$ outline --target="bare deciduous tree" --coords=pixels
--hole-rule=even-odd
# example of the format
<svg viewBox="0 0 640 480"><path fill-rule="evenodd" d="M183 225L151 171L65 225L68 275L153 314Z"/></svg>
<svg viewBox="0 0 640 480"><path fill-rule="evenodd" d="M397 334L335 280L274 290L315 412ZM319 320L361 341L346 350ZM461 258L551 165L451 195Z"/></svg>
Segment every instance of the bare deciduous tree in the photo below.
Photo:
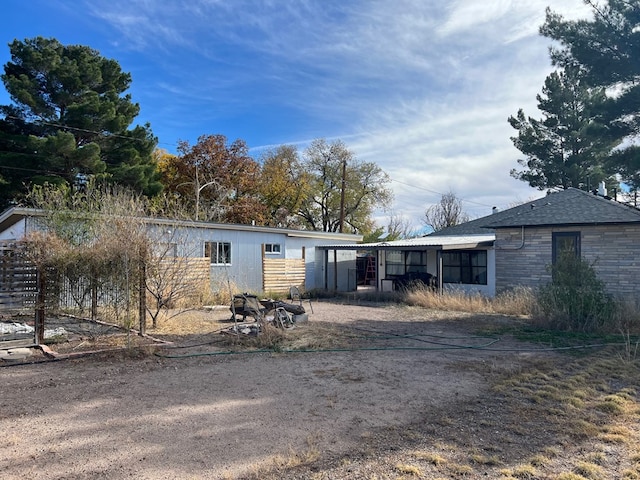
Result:
<svg viewBox="0 0 640 480"><path fill-rule="evenodd" d="M414 235L413 227L409 219L405 217L394 212L391 212L390 215L387 228L388 235L387 240L405 239L412 238Z"/></svg>
<svg viewBox="0 0 640 480"><path fill-rule="evenodd" d="M425 224L429 226L435 231L437 231L469 221L470 217L464 212L461 199L459 199L453 191L450 191L442 195L439 203L428 207L425 213Z"/></svg>
<svg viewBox="0 0 640 480"><path fill-rule="evenodd" d="M175 224L163 224L161 228L151 228L148 232L151 246L146 259L145 285L147 297L146 310L152 321L152 327L157 328L160 314L165 313L165 318L171 318L187 311L200 302L202 297L208 293L209 279L208 271L209 265L207 260L206 269L202 269L201 259L195 254L197 242L190 240L188 229L183 229L177 221Z"/></svg>

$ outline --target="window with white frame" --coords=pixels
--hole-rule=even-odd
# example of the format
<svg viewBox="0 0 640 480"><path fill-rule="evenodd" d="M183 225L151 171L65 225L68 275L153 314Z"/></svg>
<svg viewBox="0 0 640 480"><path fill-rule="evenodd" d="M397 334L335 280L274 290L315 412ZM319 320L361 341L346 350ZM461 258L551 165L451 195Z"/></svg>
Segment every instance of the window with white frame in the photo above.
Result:
<svg viewBox="0 0 640 480"><path fill-rule="evenodd" d="M273 254L273 255L282 253L281 252L281 244L277 243L268 243L264 245L264 250L266 254Z"/></svg>
<svg viewBox="0 0 640 480"><path fill-rule="evenodd" d="M210 259L210 263L213 265L226 265L231 264L231 242L204 242L204 256Z"/></svg>

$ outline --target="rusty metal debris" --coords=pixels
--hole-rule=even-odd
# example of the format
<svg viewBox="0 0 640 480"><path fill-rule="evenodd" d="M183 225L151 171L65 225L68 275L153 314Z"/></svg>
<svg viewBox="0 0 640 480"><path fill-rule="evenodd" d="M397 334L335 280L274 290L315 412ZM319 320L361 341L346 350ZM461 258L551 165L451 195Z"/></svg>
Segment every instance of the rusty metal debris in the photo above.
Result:
<svg viewBox="0 0 640 480"><path fill-rule="evenodd" d="M235 322L234 325L222 331L222 333L238 335L256 336L261 333L265 324L270 324L278 328L288 329L294 327L296 322L307 321L308 317L303 306L299 304L287 303L279 300L267 299L258 300L257 296L246 293L234 295L230 308L232 315L231 320ZM247 322L247 317L253 318L253 322ZM238 317L242 317L242 321L238 323Z"/></svg>

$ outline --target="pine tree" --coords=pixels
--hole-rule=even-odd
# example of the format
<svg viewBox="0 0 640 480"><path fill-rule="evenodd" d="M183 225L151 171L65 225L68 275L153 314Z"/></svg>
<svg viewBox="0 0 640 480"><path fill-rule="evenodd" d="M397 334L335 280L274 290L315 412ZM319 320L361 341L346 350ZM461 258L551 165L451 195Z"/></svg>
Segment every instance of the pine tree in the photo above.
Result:
<svg viewBox="0 0 640 480"><path fill-rule="evenodd" d="M21 183L72 183L78 175L96 175L101 178L132 187L138 191L150 195L158 192L161 188L151 154L157 142L148 125L128 129L139 112L139 105L132 102L130 94L125 94L131 83L131 75L123 72L116 61L102 57L98 52L86 46L76 45L65 46L56 40L38 37L22 41L16 40L10 44L11 61L5 64L1 78L13 104L0 107L0 112L4 117L0 124L0 173L5 179L9 176L13 196L19 194ZM16 169L15 163L27 159L27 169Z"/></svg>

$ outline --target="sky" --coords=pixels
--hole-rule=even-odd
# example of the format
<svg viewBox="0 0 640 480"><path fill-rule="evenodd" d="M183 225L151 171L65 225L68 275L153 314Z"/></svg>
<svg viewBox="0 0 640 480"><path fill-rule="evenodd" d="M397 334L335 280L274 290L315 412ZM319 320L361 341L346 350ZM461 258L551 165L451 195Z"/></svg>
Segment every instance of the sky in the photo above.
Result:
<svg viewBox="0 0 640 480"><path fill-rule="evenodd" d="M569 19L591 17L582 0L89 0L2 0L0 22L0 65L10 61L9 42L39 36L55 38L64 44L84 44L115 60L133 77L129 92L141 111L134 124L150 123L161 147L174 154L179 140L195 144L200 135L223 134L231 141L243 139L256 159L269 148L284 144L297 146L302 153L313 139L342 140L358 160L376 163L389 177L395 201L374 213L378 224L385 227L391 214L418 228L424 224L424 211L451 190L462 201L463 209L472 219L490 214L493 206L501 209L545 195L509 175L522 156L509 139L517 133L506 121L521 108L531 117L540 118L535 99L552 68L547 51L552 42L538 34L547 6ZM11 103L8 94L0 84L0 104Z"/></svg>

